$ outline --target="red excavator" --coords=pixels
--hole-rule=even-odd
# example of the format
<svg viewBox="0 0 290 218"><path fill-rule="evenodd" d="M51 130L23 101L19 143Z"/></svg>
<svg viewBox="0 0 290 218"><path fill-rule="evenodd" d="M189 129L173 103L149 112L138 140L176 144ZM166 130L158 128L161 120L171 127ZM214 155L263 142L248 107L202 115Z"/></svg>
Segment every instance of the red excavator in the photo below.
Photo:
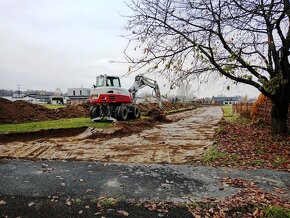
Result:
<svg viewBox="0 0 290 218"><path fill-rule="evenodd" d="M135 119L140 117L140 112L138 107L136 103L137 96L136 95L139 90L146 86L153 88L153 96L157 99L160 108L162 107L161 102L161 97L159 87L156 81L146 77L140 74L135 77L135 81L133 85L128 90L121 87L120 78L116 76L101 75L96 77L96 83L91 91L90 102L92 105L90 109L90 116L93 121L98 121L104 119L115 121L124 121L128 119Z"/></svg>

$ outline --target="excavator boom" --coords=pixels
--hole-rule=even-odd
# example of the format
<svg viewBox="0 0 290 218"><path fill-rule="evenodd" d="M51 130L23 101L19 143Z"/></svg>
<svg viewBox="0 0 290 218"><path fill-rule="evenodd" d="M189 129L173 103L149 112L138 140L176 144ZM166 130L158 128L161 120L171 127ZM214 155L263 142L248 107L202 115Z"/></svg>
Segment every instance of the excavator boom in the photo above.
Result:
<svg viewBox="0 0 290 218"><path fill-rule="evenodd" d="M153 91L154 95L153 95L157 100L160 108L162 108L162 103L160 91L159 87L156 81L146 77L141 74L135 77L135 81L133 85L130 87L129 92L132 96L134 104L135 102L136 104L136 95L138 91L146 86L153 88Z"/></svg>

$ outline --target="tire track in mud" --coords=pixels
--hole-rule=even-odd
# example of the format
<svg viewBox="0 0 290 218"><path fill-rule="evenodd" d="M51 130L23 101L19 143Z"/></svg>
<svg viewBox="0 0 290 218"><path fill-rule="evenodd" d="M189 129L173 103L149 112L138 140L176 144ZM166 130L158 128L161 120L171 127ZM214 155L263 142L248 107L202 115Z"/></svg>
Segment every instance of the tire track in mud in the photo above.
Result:
<svg viewBox="0 0 290 218"><path fill-rule="evenodd" d="M222 117L222 112L220 107L205 107L194 110L169 115L166 117L174 122L159 124L152 128L143 130L142 132L133 134L128 136L107 138L105 140L101 138L92 139L88 139L86 134L81 134L75 137L59 138L45 140L40 140L25 142L12 142L0 146L0 157L20 158L29 159L66 159L95 161L114 162L153 163L173 163L175 164L188 163L198 160L208 147L212 144L212 140L217 124Z"/></svg>

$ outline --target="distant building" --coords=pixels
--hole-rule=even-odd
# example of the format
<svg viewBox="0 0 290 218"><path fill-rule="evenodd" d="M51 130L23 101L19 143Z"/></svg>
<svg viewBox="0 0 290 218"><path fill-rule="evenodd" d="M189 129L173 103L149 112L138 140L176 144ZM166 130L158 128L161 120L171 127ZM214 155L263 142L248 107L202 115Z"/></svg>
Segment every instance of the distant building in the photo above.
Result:
<svg viewBox="0 0 290 218"><path fill-rule="evenodd" d="M240 96L235 96L233 97L212 97L212 103L215 104L221 105L234 104L242 101L242 97Z"/></svg>
<svg viewBox="0 0 290 218"><path fill-rule="evenodd" d="M50 102L50 95L46 95L32 94L28 94L28 95L24 97L24 101L30 102L31 103L42 104L46 104Z"/></svg>
<svg viewBox="0 0 290 218"><path fill-rule="evenodd" d="M68 91L68 97L71 99L87 99L90 95L90 90L92 89L86 88L69 88Z"/></svg>
<svg viewBox="0 0 290 218"><path fill-rule="evenodd" d="M50 96L48 95L29 94L27 95L21 94L21 96L17 95L9 96L3 96L3 98L4 98L11 101L15 101L20 100L35 104L46 104L50 102Z"/></svg>
<svg viewBox="0 0 290 218"><path fill-rule="evenodd" d="M50 99L50 104L56 105L60 105L68 103L67 102L67 97L61 96L51 96Z"/></svg>
<svg viewBox="0 0 290 218"><path fill-rule="evenodd" d="M69 99L67 102L69 104L77 104L86 103L89 99L91 89L87 88L70 88L68 89L68 93L67 95Z"/></svg>

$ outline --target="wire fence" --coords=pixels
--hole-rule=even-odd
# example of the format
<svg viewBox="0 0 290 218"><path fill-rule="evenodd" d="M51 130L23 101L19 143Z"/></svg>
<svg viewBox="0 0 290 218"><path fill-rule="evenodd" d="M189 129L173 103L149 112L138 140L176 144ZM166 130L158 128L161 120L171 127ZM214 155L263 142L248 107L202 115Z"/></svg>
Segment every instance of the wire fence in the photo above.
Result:
<svg viewBox="0 0 290 218"><path fill-rule="evenodd" d="M233 104L233 111L234 113L238 113L242 116L247 118L251 118L252 116L252 111L253 103L235 103L237 104Z"/></svg>
<svg viewBox="0 0 290 218"><path fill-rule="evenodd" d="M266 100L263 104L258 105L256 109L257 110L255 114L253 114L253 108L254 104L252 103L238 103L233 105L233 111L234 113L238 113L242 116L248 118L259 118L263 120L268 123L271 123L271 116L272 104L270 100ZM289 128L290 126L290 107L289 105L288 112L288 117L287 121Z"/></svg>

